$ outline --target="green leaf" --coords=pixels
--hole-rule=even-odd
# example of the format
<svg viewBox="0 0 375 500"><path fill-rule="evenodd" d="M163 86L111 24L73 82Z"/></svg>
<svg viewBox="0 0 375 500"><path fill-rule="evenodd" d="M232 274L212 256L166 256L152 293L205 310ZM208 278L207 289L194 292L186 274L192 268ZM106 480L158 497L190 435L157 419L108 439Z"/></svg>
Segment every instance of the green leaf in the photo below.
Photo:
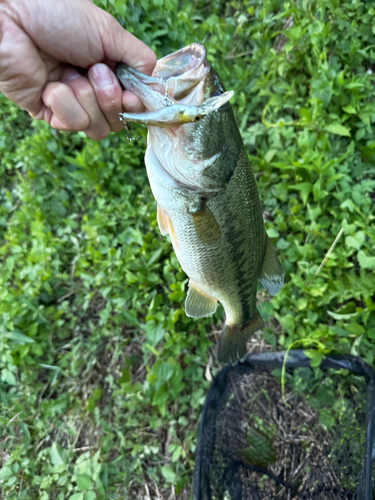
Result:
<svg viewBox="0 0 375 500"><path fill-rule="evenodd" d="M362 139L366 136L366 132L365 128L362 128L358 129L355 135L355 139L356 141L360 141Z"/></svg>
<svg viewBox="0 0 375 500"><path fill-rule="evenodd" d="M1 380L2 380L6 382L10 385L16 385L17 383L16 378L13 372L7 368L5 368L1 370Z"/></svg>
<svg viewBox="0 0 375 500"><path fill-rule="evenodd" d="M81 490L88 490L93 484L92 478L86 474L77 474L76 476L76 480L78 488Z"/></svg>
<svg viewBox="0 0 375 500"><path fill-rule="evenodd" d="M97 496L95 492L95 491L90 490L92 491L88 491L85 493L84 500L94 500L98 497Z"/></svg>
<svg viewBox="0 0 375 500"><path fill-rule="evenodd" d="M153 254L149 260L148 261L148 265L150 266L159 259L163 251L163 247L161 246L156 250L155 250Z"/></svg>
<svg viewBox="0 0 375 500"><path fill-rule="evenodd" d="M333 123L324 127L324 131L325 130L330 133L341 136L345 136L350 137L350 130L346 127L338 123Z"/></svg>
<svg viewBox="0 0 375 500"><path fill-rule="evenodd" d="M308 349L310 350L305 350L304 352L311 360L311 365L312 367L316 367L320 366L321 363L324 358L324 356L322 352L312 349Z"/></svg>
<svg viewBox="0 0 375 500"><path fill-rule="evenodd" d="M14 475L14 474L11 468L6 466L7 467L3 467L0 471L0 479L5 480Z"/></svg>
<svg viewBox="0 0 375 500"><path fill-rule="evenodd" d="M350 114L354 114L356 113L356 109L351 105L347 105L342 108L346 113Z"/></svg>
<svg viewBox="0 0 375 500"><path fill-rule="evenodd" d="M34 339L17 331L11 331L13 332L8 332L4 334L4 337L8 338L21 344L34 343L36 343Z"/></svg>
<svg viewBox="0 0 375 500"><path fill-rule="evenodd" d="M162 474L167 482L170 483L175 483L176 479L176 474L171 467L167 466L163 466L161 470Z"/></svg>
<svg viewBox="0 0 375 500"><path fill-rule="evenodd" d="M289 333L293 333L295 328L295 320L292 315L288 314L283 317L280 317L279 321L283 329L284 330Z"/></svg>
<svg viewBox="0 0 375 500"><path fill-rule="evenodd" d="M339 173L341 174L335 174L328 178L326 182L327 185L337 181L345 177L345 174Z"/></svg>
<svg viewBox="0 0 375 500"><path fill-rule="evenodd" d="M345 325L345 329L351 333L352 334L358 336L362 335L366 332L365 328L361 325L357 323L351 323L347 325Z"/></svg>
<svg viewBox="0 0 375 500"><path fill-rule="evenodd" d="M80 492L79 493L75 493L68 499L71 500L84 500L84 493Z"/></svg>
<svg viewBox="0 0 375 500"><path fill-rule="evenodd" d="M64 464L64 462L58 450L57 445L56 443L53 443L50 449L50 453L51 459L53 465L60 465Z"/></svg>
<svg viewBox="0 0 375 500"><path fill-rule="evenodd" d="M131 381L131 372L127 369L126 368L122 370L122 374L120 378L118 379L118 383L120 384L127 383Z"/></svg>
<svg viewBox="0 0 375 500"><path fill-rule="evenodd" d="M345 243L348 247L357 249L358 250L364 242L365 240L365 234L363 231L359 231L353 235L347 236L345 239Z"/></svg>
<svg viewBox="0 0 375 500"><path fill-rule="evenodd" d="M319 413L319 424L326 430L328 430L333 427L336 423L335 417L333 416L332 411L331 409L327 408L322 408Z"/></svg>
<svg viewBox="0 0 375 500"><path fill-rule="evenodd" d="M334 319L338 321L341 320L349 319L356 316L358 314L356 313L351 313L347 314L343 313L335 312L328 310L327 313L330 316Z"/></svg>
<svg viewBox="0 0 375 500"><path fill-rule="evenodd" d="M270 229L267 229L267 234L269 238L275 238L279 237L279 233L276 229L272 228L268 228Z"/></svg>
<svg viewBox="0 0 375 500"><path fill-rule="evenodd" d="M146 323L145 331L147 340L151 345L156 346L164 337L164 329L162 324L158 323L154 320L151 320Z"/></svg>
<svg viewBox="0 0 375 500"><path fill-rule="evenodd" d="M288 186L288 189L291 189L296 190L301 192L301 197L304 204L306 204L308 196L312 192L313 188L313 184L309 182L304 182L299 184L295 184Z"/></svg>
<svg viewBox="0 0 375 500"><path fill-rule="evenodd" d="M174 367L168 362L157 362L154 368L154 371L159 380L165 382L171 379L174 373Z"/></svg>
<svg viewBox="0 0 375 500"><path fill-rule="evenodd" d="M364 251L360 250L358 253L357 257L361 268L364 269L375 269L375 256L367 256Z"/></svg>

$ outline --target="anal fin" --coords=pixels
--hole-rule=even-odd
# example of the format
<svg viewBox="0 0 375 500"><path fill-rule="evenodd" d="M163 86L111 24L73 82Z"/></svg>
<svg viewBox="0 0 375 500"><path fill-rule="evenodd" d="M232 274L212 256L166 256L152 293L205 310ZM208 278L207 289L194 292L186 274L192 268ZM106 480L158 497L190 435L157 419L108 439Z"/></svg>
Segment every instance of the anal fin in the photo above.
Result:
<svg viewBox="0 0 375 500"><path fill-rule="evenodd" d="M191 211L190 214L192 218L193 224L197 234L199 240L203 243L209 244L216 243L220 241L222 236L220 228L214 216L208 206L204 202L201 209L197 211Z"/></svg>
<svg viewBox="0 0 375 500"><path fill-rule="evenodd" d="M261 273L259 277L262 284L268 291L272 295L276 295L281 288L283 287L284 283L284 274L283 269L276 253L275 247L273 245L270 239L267 236L266 248Z"/></svg>
<svg viewBox="0 0 375 500"><path fill-rule="evenodd" d="M189 287L185 303L185 311L187 316L195 318L199 318L209 316L215 313L217 306L217 300L211 297L205 293L190 279Z"/></svg>
<svg viewBox="0 0 375 500"><path fill-rule="evenodd" d="M247 342L253 335L256 331L263 329L264 323L260 315L258 315L245 325L225 325L223 330L218 349L218 361L221 363L226 363L233 362L244 357L247 352Z"/></svg>

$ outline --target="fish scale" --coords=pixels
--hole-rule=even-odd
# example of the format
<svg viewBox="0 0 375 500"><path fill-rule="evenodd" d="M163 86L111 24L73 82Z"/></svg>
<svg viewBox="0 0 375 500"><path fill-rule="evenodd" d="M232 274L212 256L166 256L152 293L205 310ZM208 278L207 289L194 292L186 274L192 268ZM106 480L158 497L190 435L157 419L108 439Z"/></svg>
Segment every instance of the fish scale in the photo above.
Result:
<svg viewBox="0 0 375 500"><path fill-rule="evenodd" d="M231 311L231 322L239 322L248 321L255 315L255 300L257 285L257 279L263 262L265 241L266 237L258 193L251 167L244 149L243 148L236 168L225 190L212 200L209 205L222 230L223 236L222 242L223 248L221 252L227 256L228 265L224 281L223 276L217 276L217 283L225 281L231 283L233 292L228 294L225 283L221 285L224 293L220 300L227 311ZM250 192L254 194L250 197L246 194ZM245 216L238 217L239 212ZM237 190L240 184L241 190Z"/></svg>
<svg viewBox="0 0 375 500"><path fill-rule="evenodd" d="M229 102L234 92L227 92L217 73L208 62L205 48L199 44L193 44L157 62L152 78L124 65L118 65L117 74L125 87L142 99L146 109L144 114L123 113L122 120L148 124L149 132L145 162L152 191L158 204L158 224L163 235L169 234L177 257L183 269L190 279L185 305L186 315L193 317L203 317L214 314L218 300L225 308L226 320L218 351L218 357L221 362L234 361L246 355L246 341L264 325L256 306L257 283L259 279L273 296L284 284L284 274L274 248L265 231L261 205L254 175ZM163 80L172 104L166 109L160 107Z"/></svg>

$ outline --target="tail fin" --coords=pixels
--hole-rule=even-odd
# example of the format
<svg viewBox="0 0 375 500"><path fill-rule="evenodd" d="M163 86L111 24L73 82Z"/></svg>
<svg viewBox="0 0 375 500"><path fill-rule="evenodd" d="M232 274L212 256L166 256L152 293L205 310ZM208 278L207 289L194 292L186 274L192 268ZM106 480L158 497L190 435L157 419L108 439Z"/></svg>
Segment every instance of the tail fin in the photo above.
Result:
<svg viewBox="0 0 375 500"><path fill-rule="evenodd" d="M233 362L244 357L247 352L246 346L247 342L256 331L263 329L264 325L263 321L259 314L245 325L235 325L233 326L225 325L223 330L218 349L218 362L225 363Z"/></svg>

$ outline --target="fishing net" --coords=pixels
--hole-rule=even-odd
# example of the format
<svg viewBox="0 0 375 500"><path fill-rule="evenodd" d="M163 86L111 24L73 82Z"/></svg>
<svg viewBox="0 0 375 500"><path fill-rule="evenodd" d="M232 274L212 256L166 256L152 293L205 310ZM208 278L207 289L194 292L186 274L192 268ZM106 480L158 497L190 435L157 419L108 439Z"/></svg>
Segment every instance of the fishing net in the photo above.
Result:
<svg viewBox="0 0 375 500"><path fill-rule="evenodd" d="M368 365L353 356L332 356L325 359L319 368L312 368L308 357L301 351L291 351L286 355L284 380L282 384L282 370L285 352L250 355L245 361L222 369L215 378L204 407L199 431L194 484L194 500L292 500L296 499L313 500L373 500L373 464L375 424L375 371Z"/></svg>

